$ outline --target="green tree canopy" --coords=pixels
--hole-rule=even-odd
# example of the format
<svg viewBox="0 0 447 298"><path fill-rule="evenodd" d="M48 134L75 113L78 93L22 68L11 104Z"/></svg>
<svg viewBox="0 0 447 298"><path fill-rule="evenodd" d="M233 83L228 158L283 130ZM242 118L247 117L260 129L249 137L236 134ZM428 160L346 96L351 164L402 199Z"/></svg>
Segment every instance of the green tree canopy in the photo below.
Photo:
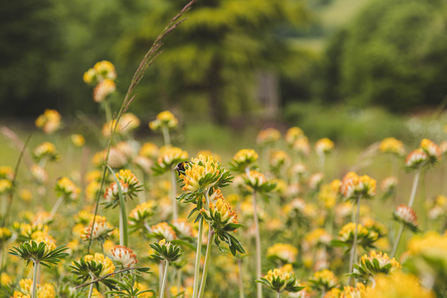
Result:
<svg viewBox="0 0 447 298"><path fill-rule="evenodd" d="M345 100L349 103L362 106L371 105L382 105L396 111L405 111L417 105L426 105L439 103L447 92L447 87L445 76L447 69L447 3L442 0L375 0L365 7L350 25L334 36L330 42L326 52L326 60L323 64L322 74L322 87L319 91L321 96L328 101Z"/></svg>
<svg viewBox="0 0 447 298"><path fill-rule="evenodd" d="M303 1L283 0L208 0L197 2L188 14L188 20L179 27L167 41L160 56L148 75L151 79L141 93L153 98L163 99L172 105L180 102L185 110L211 114L212 119L218 122L224 120L226 112L246 111L253 103L253 78L257 71L286 63L294 52L287 46L286 39L282 33L284 28L288 29L307 24L310 20L310 15ZM143 19L138 30L129 30L120 41L117 47L121 63L128 63L140 56L174 13L180 9L186 2L177 0L153 0L144 12Z"/></svg>

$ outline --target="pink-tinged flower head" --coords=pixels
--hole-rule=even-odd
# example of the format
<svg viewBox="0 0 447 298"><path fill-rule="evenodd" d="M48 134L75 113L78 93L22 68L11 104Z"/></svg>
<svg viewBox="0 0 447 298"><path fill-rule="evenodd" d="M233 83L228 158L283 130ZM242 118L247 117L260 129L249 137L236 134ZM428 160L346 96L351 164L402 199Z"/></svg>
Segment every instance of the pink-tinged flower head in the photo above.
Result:
<svg viewBox="0 0 447 298"><path fill-rule="evenodd" d="M405 162L406 167L410 168L417 168L421 165L425 163L428 159L428 155L427 154L423 149L419 148L410 152L408 156L406 157Z"/></svg>
<svg viewBox="0 0 447 298"><path fill-rule="evenodd" d="M133 253L132 249L120 245L116 245L111 251L115 261L124 267L127 268L131 267L133 265L138 263L137 256Z"/></svg>
<svg viewBox="0 0 447 298"><path fill-rule="evenodd" d="M418 225L417 217L415 212L411 207L402 204L402 205L397 206L395 211L394 212L394 217L405 224L409 225L412 227L416 228Z"/></svg>

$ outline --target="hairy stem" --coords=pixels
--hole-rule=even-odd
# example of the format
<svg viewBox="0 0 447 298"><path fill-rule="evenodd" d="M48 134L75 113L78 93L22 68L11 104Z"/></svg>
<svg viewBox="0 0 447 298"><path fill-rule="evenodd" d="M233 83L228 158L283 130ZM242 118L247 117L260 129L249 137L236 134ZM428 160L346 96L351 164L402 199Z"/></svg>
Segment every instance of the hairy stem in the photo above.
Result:
<svg viewBox="0 0 447 298"><path fill-rule="evenodd" d="M199 220L199 225L197 242L197 246L195 264L194 281L193 294L193 298L197 298L199 288L200 268L201 251L202 243L203 223L203 218L202 216Z"/></svg>
<svg viewBox="0 0 447 298"><path fill-rule="evenodd" d="M214 232L213 232L211 227L209 227L208 242L206 251L204 269L203 268L202 279L198 298L202 298L204 295L207 277L208 267L209 267L210 255L212 244L214 237Z"/></svg>
<svg viewBox="0 0 447 298"><path fill-rule="evenodd" d="M411 207L413 205L416 193L419 180L420 174L420 167L416 172L414 178L411 192L408 206Z"/></svg>
<svg viewBox="0 0 447 298"><path fill-rule="evenodd" d="M176 197L176 185L177 187L176 180L176 172L172 167L171 170L171 196L173 207L173 219L176 221L178 218L178 209Z"/></svg>
<svg viewBox="0 0 447 298"><path fill-rule="evenodd" d="M167 146L171 145L170 138L169 129L164 124L162 130L163 134L164 142L166 146Z"/></svg>
<svg viewBox="0 0 447 298"><path fill-rule="evenodd" d="M257 212L256 195L256 191L253 191L253 198L254 218L255 230L256 252L256 278L259 279L262 277L261 268L262 268L261 257L261 242L259 225ZM257 296L258 298L262 298L262 285L259 283L257 283Z"/></svg>
<svg viewBox="0 0 447 298"><path fill-rule="evenodd" d="M54 216L62 203L64 200L64 196L60 196L53 207L51 211L51 216L54 217Z"/></svg>
<svg viewBox="0 0 447 298"><path fill-rule="evenodd" d="M394 257L397 250L398 245L400 241L401 237L405 227L405 225L403 222L398 233L397 239L396 240L394 244L394 246L391 254L391 258L393 258Z"/></svg>
<svg viewBox="0 0 447 298"><path fill-rule="evenodd" d="M358 196L356 200L356 205L357 209L356 214L356 220L354 233L354 237L351 249L350 259L349 268L349 273L353 273L353 267L356 250L357 245L358 227L359 222L360 196ZM350 276L349 280L348 285L350 284L351 278Z"/></svg>
<svg viewBox="0 0 447 298"><path fill-rule="evenodd" d="M166 287L167 275L169 263L168 261L164 261L166 262L165 268L163 269L165 269L164 273L163 278L162 286L160 290L160 298L163 298L164 297L165 287Z"/></svg>
<svg viewBox="0 0 447 298"><path fill-rule="evenodd" d="M38 270L39 262L37 261L35 261L34 264L33 280L32 291L32 298L37 298L37 288Z"/></svg>
<svg viewBox="0 0 447 298"><path fill-rule="evenodd" d="M238 259L239 275L239 288L240 298L244 298L244 290L243 277L242 264L242 260L240 259Z"/></svg>

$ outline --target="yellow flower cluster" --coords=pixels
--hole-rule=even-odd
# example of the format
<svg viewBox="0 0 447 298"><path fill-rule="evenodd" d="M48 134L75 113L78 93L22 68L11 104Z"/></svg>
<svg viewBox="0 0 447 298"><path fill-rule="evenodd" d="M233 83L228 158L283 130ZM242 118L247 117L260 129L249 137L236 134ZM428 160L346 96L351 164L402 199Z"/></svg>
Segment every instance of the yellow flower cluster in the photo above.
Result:
<svg viewBox="0 0 447 298"><path fill-rule="evenodd" d="M109 258L104 256L103 254L95 253L95 255L88 255L84 256L84 260L88 263L90 263L93 261L97 264L102 264L103 266L101 271L98 276L102 276L108 274L113 273L115 269L115 265L113 263Z"/></svg>
<svg viewBox="0 0 447 298"><path fill-rule="evenodd" d="M150 159L154 159L158 157L159 153L159 149L158 146L153 143L148 142L143 144L139 152L139 155L142 156L146 157Z"/></svg>
<svg viewBox="0 0 447 298"><path fill-rule="evenodd" d="M168 146L170 147L162 147L160 151L160 155L158 158L158 164L160 165L173 166L176 161L177 163L177 160L186 160L188 157L188 153L180 148L176 147Z"/></svg>
<svg viewBox="0 0 447 298"><path fill-rule="evenodd" d="M315 143L315 150L317 154L318 155L322 155L330 153L334 148L334 142L327 138L322 138Z"/></svg>
<svg viewBox="0 0 447 298"><path fill-rule="evenodd" d="M298 253L298 249L295 247L289 244L278 243L268 248L267 253L267 257L270 258L277 258L287 263L293 263L296 261L296 257Z"/></svg>
<svg viewBox="0 0 447 298"><path fill-rule="evenodd" d="M0 179L0 194L4 194L9 192L12 188L12 182L10 180L4 179Z"/></svg>
<svg viewBox="0 0 447 298"><path fill-rule="evenodd" d="M0 166L0 178L3 179L12 180L14 176L14 171L12 167L8 166Z"/></svg>
<svg viewBox="0 0 447 298"><path fill-rule="evenodd" d="M415 276L397 272L389 276L380 275L376 278L375 283L375 288L367 292L366 298L433 298L436 296L430 291L421 287L418 280Z"/></svg>
<svg viewBox="0 0 447 298"><path fill-rule="evenodd" d="M428 232L423 235L417 235L410 239L408 243L408 250L411 255L422 253L426 253L428 254L433 253L438 255L438 252L443 252L443 254L447 254L447 237L442 236L435 232Z"/></svg>
<svg viewBox="0 0 447 298"><path fill-rule="evenodd" d="M200 155L199 158L192 158L190 163L185 170L185 173L180 175L180 177L183 181L184 185L182 189L188 192L193 192L199 189L206 189L214 186L219 180L212 179L209 183L200 183L200 180L208 174L218 175L220 171L219 170L219 163L214 160L212 156L206 156Z"/></svg>
<svg viewBox="0 0 447 298"><path fill-rule="evenodd" d="M281 133L277 130L273 128L267 128L267 129L260 131L257 136L256 141L258 145L263 146L268 144L272 144L279 140L281 136Z"/></svg>
<svg viewBox="0 0 447 298"><path fill-rule="evenodd" d="M38 128L42 128L45 133L47 134L51 134L58 130L60 128L61 124L61 116L56 110L46 109L45 112L36 119L35 124Z"/></svg>
<svg viewBox="0 0 447 298"><path fill-rule="evenodd" d="M163 128L164 127L168 129L174 129L177 127L178 123L178 119L169 111L163 111L157 115L156 120L150 122L148 127L152 130L157 131Z"/></svg>
<svg viewBox="0 0 447 298"><path fill-rule="evenodd" d="M72 134L71 136L71 140L74 146L79 147L81 147L85 145L85 138L80 134Z"/></svg>
<svg viewBox="0 0 447 298"><path fill-rule="evenodd" d="M393 137L389 137L391 138L386 138L382 140L379 147L381 152L386 153L392 153L400 155L404 155L405 153L404 145L403 145L402 141L398 140Z"/></svg>
<svg viewBox="0 0 447 298"><path fill-rule="evenodd" d="M63 177L57 180L55 188L58 193L59 196L63 196L64 198L68 198L72 200L74 200L78 199L81 189L74 184L70 179L66 177Z"/></svg>
<svg viewBox="0 0 447 298"><path fill-rule="evenodd" d="M293 145L296 140L297 140L304 135L303 131L301 128L297 127L292 127L287 130L285 137L286 142L290 145Z"/></svg>
<svg viewBox="0 0 447 298"><path fill-rule="evenodd" d="M366 260L370 261L373 265L374 264L374 260L377 260L379 264L380 268L382 268L387 265L391 263L391 272L395 271L397 269L401 268L401 264L394 259L396 258L390 259L386 253L384 254L381 252L377 253L373 250L369 252L369 256L365 254L365 255L361 257L361 264L365 264Z"/></svg>
<svg viewBox="0 0 447 298"><path fill-rule="evenodd" d="M371 197L375 195L376 191L376 182L377 181L366 175L362 176L358 176L355 172L350 172L346 174L341 183L340 189L340 193L346 198L351 199L357 198L358 196L365 197Z"/></svg>
<svg viewBox="0 0 447 298"><path fill-rule="evenodd" d="M134 114L130 113L124 113L119 120L119 121L117 126L117 120L112 120L104 124L102 129L102 133L103 137L108 138L112 135L111 134L112 130L116 129L116 133L120 135L125 135L129 133L131 131L139 127L140 123L140 120Z"/></svg>
<svg viewBox="0 0 447 298"><path fill-rule="evenodd" d="M102 81L106 79L113 80L117 79L116 78L116 73L114 65L110 62L105 60L98 62L94 65L94 67L89 69L88 71L84 73L83 79L85 83L90 84L95 84Z"/></svg>

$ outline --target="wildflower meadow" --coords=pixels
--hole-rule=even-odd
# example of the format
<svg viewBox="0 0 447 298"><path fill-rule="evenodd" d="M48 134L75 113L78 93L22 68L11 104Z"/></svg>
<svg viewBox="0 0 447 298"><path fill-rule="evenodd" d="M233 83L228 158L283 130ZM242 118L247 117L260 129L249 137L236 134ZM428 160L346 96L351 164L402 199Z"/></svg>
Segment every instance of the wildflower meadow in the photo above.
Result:
<svg viewBox="0 0 447 298"><path fill-rule="evenodd" d="M349 167L338 152L353 152L325 137L311 143L314 138L298 127L279 129L268 127L249 137L247 147L230 144L212 152L206 147L193 151L182 148L177 136L182 130L181 114L166 109L149 122L144 122L128 110L139 96L134 90L163 49L164 39L186 21L184 14L195 5L192 0L166 26L144 56L133 77L119 109L114 110L109 98L117 93L117 84L124 84L112 61L100 60L78 75L92 91L92 99L100 108L101 125L89 124L96 137L91 145L83 130L67 135L64 125L64 116L56 110L42 107L42 113L34 123L39 132L25 137L5 128L1 130L15 149L8 164L0 166L0 297L11 298L118 298L175 297L179 298L262 297L339 298L447 298L447 198L441 193L446 172L447 134L444 141L437 143L422 135L415 146L402 142L391 135L355 152L356 164ZM135 131L142 128L153 133L153 139L140 140ZM432 198L424 196L428 187L440 194Z"/></svg>

